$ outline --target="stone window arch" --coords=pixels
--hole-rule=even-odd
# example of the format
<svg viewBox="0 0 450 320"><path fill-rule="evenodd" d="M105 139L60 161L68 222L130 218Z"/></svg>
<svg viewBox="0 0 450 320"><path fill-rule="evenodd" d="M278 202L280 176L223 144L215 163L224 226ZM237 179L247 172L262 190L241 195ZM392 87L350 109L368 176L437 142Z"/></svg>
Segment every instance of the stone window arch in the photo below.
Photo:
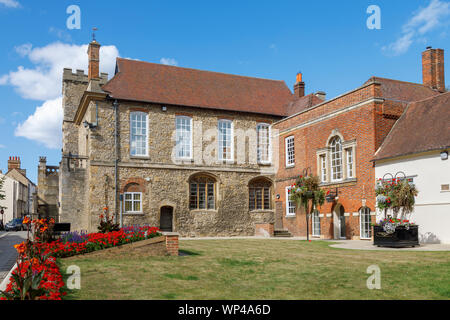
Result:
<svg viewBox="0 0 450 320"><path fill-rule="evenodd" d="M258 210L272 210L272 200L273 184L271 180L267 178L263 177L259 177L252 179L249 183L249 211Z"/></svg>
<svg viewBox="0 0 450 320"><path fill-rule="evenodd" d="M207 174L196 174L189 179L189 202L190 210L215 210L216 206L217 190L216 186L217 182L216 178L211 175Z"/></svg>

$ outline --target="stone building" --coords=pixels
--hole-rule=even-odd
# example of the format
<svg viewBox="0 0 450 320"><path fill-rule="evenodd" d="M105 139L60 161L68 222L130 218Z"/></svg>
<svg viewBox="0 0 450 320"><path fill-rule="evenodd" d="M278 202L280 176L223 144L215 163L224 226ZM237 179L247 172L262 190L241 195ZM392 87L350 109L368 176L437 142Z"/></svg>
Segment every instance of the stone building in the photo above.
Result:
<svg viewBox="0 0 450 320"><path fill-rule="evenodd" d="M49 174L42 163L43 183L51 176L58 176L59 222L71 222L73 230L95 231L101 214L105 211L123 225L146 223L187 236L274 235L307 235L304 213L298 212L288 197L288 188L305 169L321 177L322 187L330 192L330 200L315 213L311 222L312 236L323 238L367 239L371 237L370 223L375 218L375 174L372 159L395 123L411 102L436 96L445 90L442 50L429 48L423 54L423 84L372 77L360 87L326 101L324 92L305 95L305 84L300 73L292 93L284 82L190 69L117 58L115 75L108 82L108 74L99 74L100 44L93 40L88 47L89 67L87 76L82 70L63 69L63 146L60 167Z"/></svg>
<svg viewBox="0 0 450 320"><path fill-rule="evenodd" d="M89 64L88 76L79 70L63 69L63 107L64 111L62 160L59 169L59 221L72 223L72 229L95 231L99 222L99 216L105 209L124 225L148 223L164 230L176 231L185 236L229 235L254 235L256 223L274 223L274 177L276 170L272 156L270 125L288 114L287 104L293 97L284 82L189 69L118 58L114 77L108 82L106 73L99 75L99 44L93 40L88 48Z"/></svg>
<svg viewBox="0 0 450 320"><path fill-rule="evenodd" d="M21 168L21 162L20 157L15 156L9 157L8 164L8 171L3 175L0 171L0 177L5 176L5 183L4 188L6 199L0 201L0 207L4 208L4 222L7 222L15 218L21 218L27 215L32 215L35 211L34 198L36 191L36 186L26 175L26 169Z"/></svg>
<svg viewBox="0 0 450 320"><path fill-rule="evenodd" d="M288 191L305 169L320 177L322 187L329 192L329 200L311 216L309 228L312 237L327 239L370 239L372 235L370 223L375 221L375 170L373 160L377 151L392 128L412 102L441 95L445 91L443 50L428 48L423 54L423 84L412 83L377 77L372 77L361 86L332 99L311 106L307 104L302 110L274 123L273 128L278 130L280 151L278 170L276 177L276 210L275 227L288 229L293 235L306 236L306 224L305 213L297 210L293 202L289 200ZM303 97L304 83L299 79L296 89L297 102L291 104L304 105L311 97ZM444 132L449 128L445 128L441 125L433 132ZM422 113L418 112L409 116L420 118ZM414 132L403 132L404 135L414 137Z"/></svg>
<svg viewBox="0 0 450 320"><path fill-rule="evenodd" d="M48 166L46 157L40 157L38 169L38 189L36 201L37 205L37 212L39 215L39 217L50 217L56 220L58 219L59 213L58 205L59 201L59 166Z"/></svg>

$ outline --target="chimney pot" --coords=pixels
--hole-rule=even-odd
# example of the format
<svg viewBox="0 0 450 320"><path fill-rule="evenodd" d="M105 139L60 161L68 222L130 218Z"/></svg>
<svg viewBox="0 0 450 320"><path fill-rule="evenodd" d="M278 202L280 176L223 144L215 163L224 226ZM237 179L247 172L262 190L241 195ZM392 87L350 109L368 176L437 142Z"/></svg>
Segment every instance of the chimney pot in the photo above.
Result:
<svg viewBox="0 0 450 320"><path fill-rule="evenodd" d="M302 80L302 74L300 71L296 76L296 82L294 86L294 96L298 98L300 98L304 96L305 94L305 84Z"/></svg>

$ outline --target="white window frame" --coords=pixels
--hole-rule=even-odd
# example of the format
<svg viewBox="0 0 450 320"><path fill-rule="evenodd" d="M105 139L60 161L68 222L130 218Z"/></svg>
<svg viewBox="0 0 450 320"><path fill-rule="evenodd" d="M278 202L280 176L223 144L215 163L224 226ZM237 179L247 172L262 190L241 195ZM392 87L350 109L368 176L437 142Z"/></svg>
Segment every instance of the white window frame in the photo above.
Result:
<svg viewBox="0 0 450 320"><path fill-rule="evenodd" d="M149 147L149 118L148 113L140 111L131 111L130 114L130 156L133 157L148 157ZM131 118L136 114L145 115L146 126L145 131L146 129L145 140L145 153L139 154L133 154L133 121L135 121ZM136 149L138 149L137 146Z"/></svg>
<svg viewBox="0 0 450 320"><path fill-rule="evenodd" d="M331 167L330 174L330 179L332 182L341 181L343 180L344 171L343 168L343 156L342 139L338 136L336 136L331 139L329 147L330 147L330 169ZM338 139L339 141L340 148L339 152L333 152L333 143ZM334 158L334 157L337 153L339 155L340 165L339 164L340 171L336 171L336 168L338 168L338 166L333 165L333 160L336 161L338 157ZM340 178L334 178L334 176L339 172L340 174Z"/></svg>
<svg viewBox="0 0 450 320"><path fill-rule="evenodd" d="M138 213L142 213L143 211L143 205L142 192L125 192L123 198L124 213L129 214ZM127 211L125 210L126 206L127 198L126 200L126 195L131 195L132 210L131 211ZM140 203L140 209L139 211L135 210L135 203L138 202ZM134 197L135 194L139 194L140 196L140 200L135 200Z"/></svg>
<svg viewBox="0 0 450 320"><path fill-rule="evenodd" d="M328 167L327 158L327 154L325 153L320 155L319 156L320 173L321 181L324 183L328 181L327 179Z"/></svg>
<svg viewBox="0 0 450 320"><path fill-rule="evenodd" d="M292 189L289 185L287 188L286 186L286 217L292 217L296 216L296 209L295 202L291 201L289 197L289 190ZM291 202L293 205L293 213L291 213L290 209L292 209Z"/></svg>
<svg viewBox="0 0 450 320"><path fill-rule="evenodd" d="M349 178L353 178L355 175L355 171L354 173L355 168L354 163L354 148L352 147L345 149L346 165L346 177ZM351 161L351 162L349 161L350 159ZM350 167L351 165L351 169ZM350 173L351 171L351 175Z"/></svg>
<svg viewBox="0 0 450 320"><path fill-rule="evenodd" d="M320 214L318 210L315 210L312 215L312 236L315 237L320 237L321 235L320 215ZM316 225L317 221L316 221L318 218L318 223L319 233L317 233Z"/></svg>
<svg viewBox="0 0 450 320"><path fill-rule="evenodd" d="M182 159L189 160L193 159L193 122L192 117L186 116L176 116L175 118L176 138L176 142L175 140L176 145L176 149L175 151L177 160L178 159ZM179 141L179 136L183 134L185 132L180 132L178 128L178 120L188 120L189 122L190 133L189 140L189 156L179 156L180 148L182 148L185 146L180 146Z"/></svg>
<svg viewBox="0 0 450 320"><path fill-rule="evenodd" d="M270 164L271 162L271 156L272 152L271 143L271 127L269 123L258 123L256 133L257 131L257 158L259 163L264 164ZM260 130L263 126L267 128L267 160L261 160L261 149L260 134Z"/></svg>
<svg viewBox="0 0 450 320"><path fill-rule="evenodd" d="M218 159L221 161L227 161L232 162L234 158L234 130L233 121L228 119L219 119L218 122ZM225 158L223 156L223 151L222 140L223 142L220 126L221 123L229 123L230 125L230 134L225 134L230 137L230 152L229 157Z"/></svg>
<svg viewBox="0 0 450 320"><path fill-rule="evenodd" d="M294 136L290 136L285 138L285 158L286 166L287 168L296 166L295 165L295 140ZM292 162L290 162L290 151L291 151L289 147L290 141L292 141Z"/></svg>
<svg viewBox="0 0 450 320"><path fill-rule="evenodd" d="M360 239L371 239L372 235L372 229L370 225L371 221L371 215L370 208L366 207L364 207L359 210L360 224ZM363 223L362 219L363 214L363 210L368 210L369 214L368 216L369 218L368 226L369 230L369 237L363 237Z"/></svg>

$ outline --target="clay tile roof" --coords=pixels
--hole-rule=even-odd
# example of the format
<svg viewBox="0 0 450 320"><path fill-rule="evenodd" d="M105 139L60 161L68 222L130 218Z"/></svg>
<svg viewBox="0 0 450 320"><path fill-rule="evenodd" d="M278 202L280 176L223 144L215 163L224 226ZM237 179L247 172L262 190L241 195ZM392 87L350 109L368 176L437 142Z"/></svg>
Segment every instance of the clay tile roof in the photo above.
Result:
<svg viewBox="0 0 450 320"><path fill-rule="evenodd" d="M287 103L285 107L287 112L287 116L293 115L304 110L313 106L324 102L324 101L313 94L309 94L300 98L296 98Z"/></svg>
<svg viewBox="0 0 450 320"><path fill-rule="evenodd" d="M422 100L434 96L439 95L440 93L428 87L418 83L406 82L397 80L378 77L371 77L365 84L369 82L374 81L381 83L382 97L388 99L404 101L410 102L415 101Z"/></svg>
<svg viewBox="0 0 450 320"><path fill-rule="evenodd" d="M292 94L286 85L284 81L261 79L207 71L198 70L118 58L117 63L117 74L101 88L113 97L118 99L176 105L197 107L256 113L282 116L286 115L285 105L292 98Z"/></svg>
<svg viewBox="0 0 450 320"><path fill-rule="evenodd" d="M375 154L374 160L380 160L405 155L428 151L449 148L450 146L450 91L425 100L410 103L405 112L395 124L379 149Z"/></svg>

